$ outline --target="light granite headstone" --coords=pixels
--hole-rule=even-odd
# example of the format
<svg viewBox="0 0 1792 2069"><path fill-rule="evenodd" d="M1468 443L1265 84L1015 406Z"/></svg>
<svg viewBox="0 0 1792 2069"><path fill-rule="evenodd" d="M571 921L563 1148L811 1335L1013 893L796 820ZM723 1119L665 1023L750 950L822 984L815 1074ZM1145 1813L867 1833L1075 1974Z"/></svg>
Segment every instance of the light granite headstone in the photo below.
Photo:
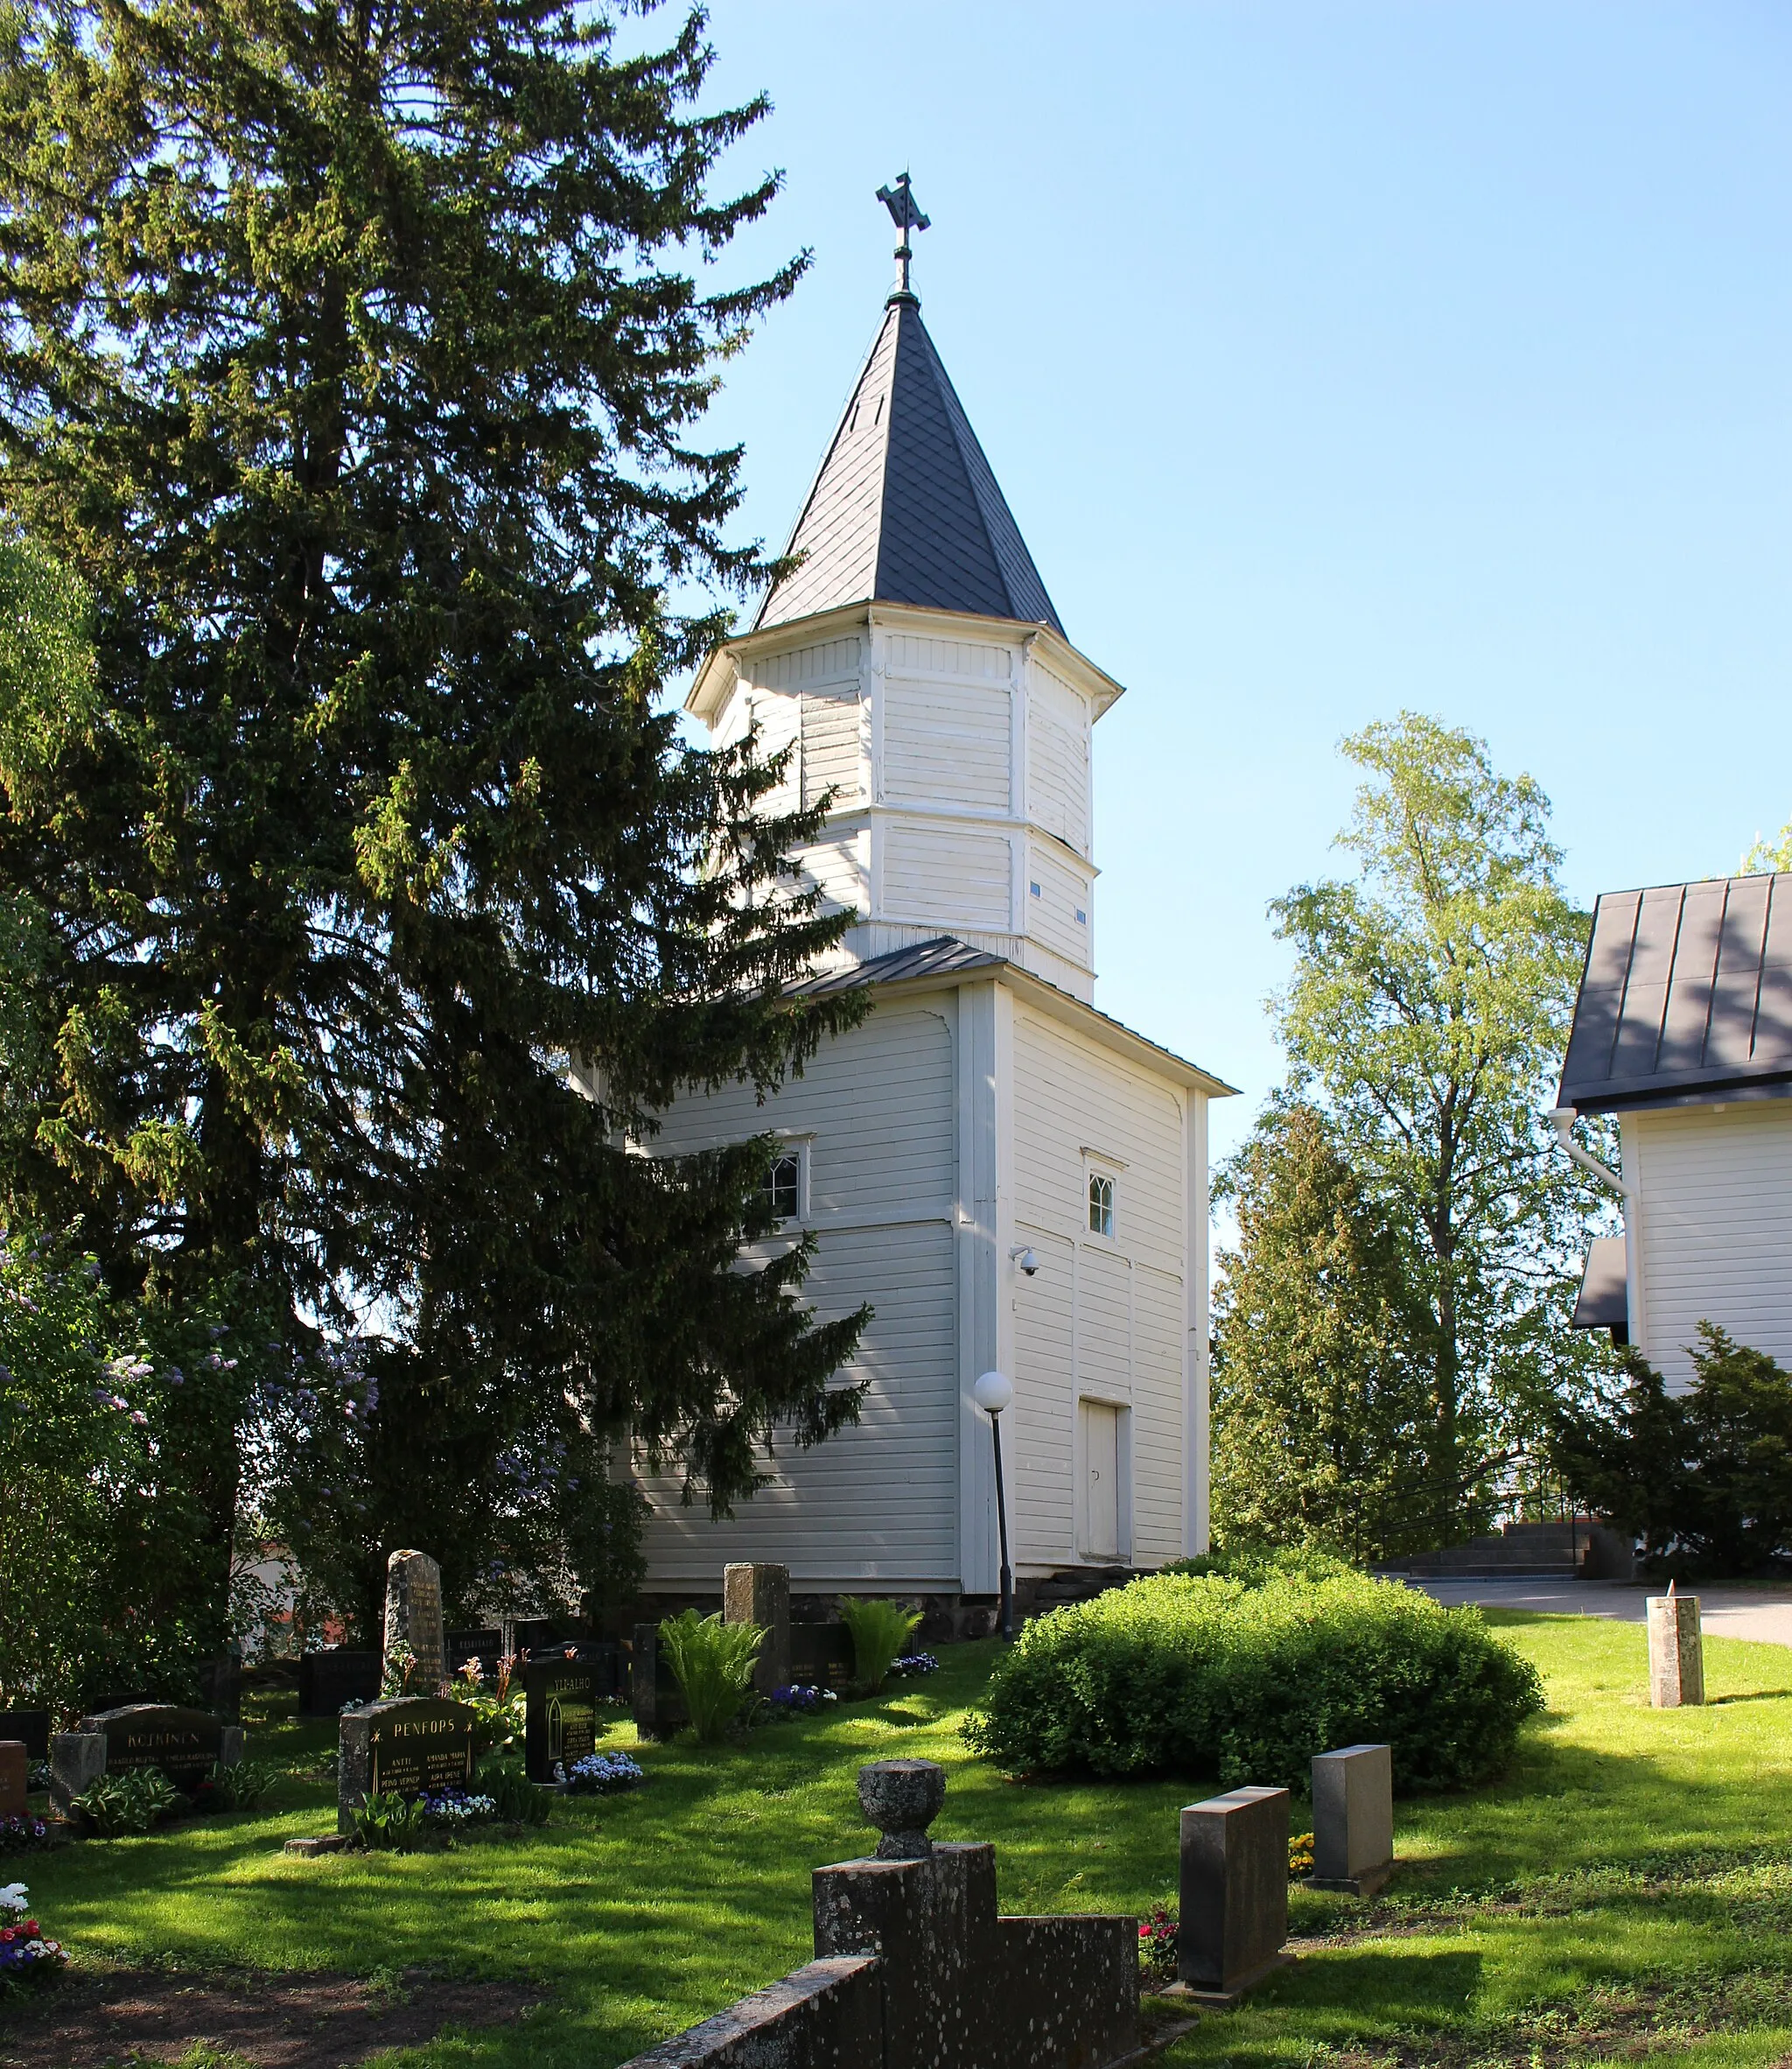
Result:
<svg viewBox="0 0 1792 2069"><path fill-rule="evenodd" d="M1350 1746L1316 1756L1312 1763L1314 1861L1311 1886L1364 1896L1374 1895L1392 1873L1393 1828L1391 1746L1372 1743Z"/></svg>
<svg viewBox="0 0 1792 2069"><path fill-rule="evenodd" d="M724 1566L724 1621L727 1624L751 1624L763 1628L766 1633L753 1668L753 1686L762 1696L791 1682L790 1571L786 1564L741 1562Z"/></svg>
<svg viewBox="0 0 1792 2069"><path fill-rule="evenodd" d="M1282 1952L1286 1936L1290 1797L1287 1789L1244 1787L1184 1808L1181 1813L1178 1978L1183 1992L1202 2002L1228 2005L1293 1958Z"/></svg>
<svg viewBox="0 0 1792 2069"><path fill-rule="evenodd" d="M394 1649L401 1641L409 1645L414 1663L403 1691L408 1696L434 1696L448 1677L448 1660L439 1566L430 1555L416 1550L397 1550L389 1554L382 1652L382 1687Z"/></svg>
<svg viewBox="0 0 1792 2069"><path fill-rule="evenodd" d="M1695 1596L1679 1596L1671 1588L1669 1595L1647 1599L1651 1706L1656 1707L1699 1706L1704 1702L1699 1597Z"/></svg>

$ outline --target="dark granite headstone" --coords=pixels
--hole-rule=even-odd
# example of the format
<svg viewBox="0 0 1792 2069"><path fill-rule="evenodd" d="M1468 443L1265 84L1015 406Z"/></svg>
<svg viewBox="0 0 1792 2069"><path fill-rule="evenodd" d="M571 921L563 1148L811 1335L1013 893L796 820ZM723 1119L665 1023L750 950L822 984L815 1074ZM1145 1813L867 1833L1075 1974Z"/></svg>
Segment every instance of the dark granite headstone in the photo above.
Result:
<svg viewBox="0 0 1792 2069"><path fill-rule="evenodd" d="M206 1711L171 1705L138 1703L88 1715L81 1720L80 1732L104 1737L106 1747L104 1771L109 1775L158 1768L177 1785L191 1792L220 1759L229 1762L237 1757L242 1734Z"/></svg>
<svg viewBox="0 0 1792 2069"><path fill-rule="evenodd" d="M1228 2005L1292 1958L1284 1953L1288 1917L1289 1791L1245 1786L1182 1809L1180 1820L1180 1873L1178 1972L1180 1983L1199 2000Z"/></svg>
<svg viewBox="0 0 1792 2069"><path fill-rule="evenodd" d="M501 1631L494 1627L472 1631L449 1631L446 1641L448 1666L451 1678L457 1676L470 1659L479 1659L484 1677L488 1679L494 1673L503 1649Z"/></svg>
<svg viewBox="0 0 1792 2069"><path fill-rule="evenodd" d="M569 1633L566 1619L558 1617L519 1620L514 1626L514 1644L518 1653L534 1653L547 1648L578 1640Z"/></svg>
<svg viewBox="0 0 1792 2069"><path fill-rule="evenodd" d="M51 1714L47 1709L0 1711L0 1741L15 1741L24 1743L29 1761L41 1761L48 1759Z"/></svg>
<svg viewBox="0 0 1792 2069"><path fill-rule="evenodd" d="M1384 1743L1353 1745L1315 1757L1311 1765L1315 1844L1312 1886L1362 1896L1376 1895L1392 1873L1393 1833L1391 1747Z"/></svg>
<svg viewBox="0 0 1792 2069"><path fill-rule="evenodd" d="M596 1750L599 1731L598 1674L594 1665L575 1659L547 1657L530 1660L522 1670L526 1701L525 1749L526 1771L530 1780L542 1785L556 1780L556 1764L567 1767Z"/></svg>
<svg viewBox="0 0 1792 2069"><path fill-rule="evenodd" d="M298 1666L298 1711L304 1716L334 1716L346 1702L369 1702L379 1695L381 1655L374 1651L332 1647L302 1655Z"/></svg>
<svg viewBox="0 0 1792 2069"><path fill-rule="evenodd" d="M856 1658L850 1630L842 1623L810 1624L798 1624L790 1626L789 1679L793 1683L844 1691L852 1685L856 1673Z"/></svg>
<svg viewBox="0 0 1792 2069"><path fill-rule="evenodd" d="M340 1727L339 1830L352 1831L354 1813L371 1794L396 1792L407 1795L452 1786L469 1787L473 1780L476 1712L466 1705L435 1698L400 1698L378 1702L341 1716Z"/></svg>

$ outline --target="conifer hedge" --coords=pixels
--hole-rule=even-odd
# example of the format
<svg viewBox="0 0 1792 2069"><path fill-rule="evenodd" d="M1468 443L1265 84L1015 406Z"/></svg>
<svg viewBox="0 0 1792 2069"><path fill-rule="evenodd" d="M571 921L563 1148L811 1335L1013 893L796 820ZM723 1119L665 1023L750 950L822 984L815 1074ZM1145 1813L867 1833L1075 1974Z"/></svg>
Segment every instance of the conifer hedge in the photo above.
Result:
<svg viewBox="0 0 1792 2069"><path fill-rule="evenodd" d="M1262 1569L1251 1575L1160 1574L1032 1621L995 1671L981 1709L964 1727L969 1744L1011 1771L1209 1777L1227 1787L1250 1784L1307 1788L1313 1755L1362 1741L1390 1743L1398 1792L1474 1785L1498 1772L1512 1757L1521 1724L1545 1706L1536 1667L1488 1631L1476 1609L1446 1609L1407 1587L1334 1566L1329 1571Z"/></svg>

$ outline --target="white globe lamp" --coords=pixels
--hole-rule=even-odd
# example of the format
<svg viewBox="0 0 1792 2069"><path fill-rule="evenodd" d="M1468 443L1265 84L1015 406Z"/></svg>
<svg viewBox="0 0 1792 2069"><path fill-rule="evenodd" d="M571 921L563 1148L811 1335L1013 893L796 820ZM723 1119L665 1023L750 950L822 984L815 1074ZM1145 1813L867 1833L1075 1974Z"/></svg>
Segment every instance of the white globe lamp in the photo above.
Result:
<svg viewBox="0 0 1792 2069"><path fill-rule="evenodd" d="M998 1370L991 1370L982 1374L976 1381L973 1392L976 1405L992 1416L998 1416L1012 1404L1014 1388L1007 1377Z"/></svg>

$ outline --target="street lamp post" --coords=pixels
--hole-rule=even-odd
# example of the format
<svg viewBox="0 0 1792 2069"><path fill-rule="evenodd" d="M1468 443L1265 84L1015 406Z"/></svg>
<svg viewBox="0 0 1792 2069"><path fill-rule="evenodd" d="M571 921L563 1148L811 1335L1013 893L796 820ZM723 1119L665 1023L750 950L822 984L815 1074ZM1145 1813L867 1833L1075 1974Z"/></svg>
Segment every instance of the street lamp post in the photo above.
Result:
<svg viewBox="0 0 1792 2069"><path fill-rule="evenodd" d="M999 1417L1013 1399L1013 1386L1004 1373L993 1370L982 1374L974 1385L974 1399L991 1418L1000 1555L1000 1630L1004 1642L1012 1640L1012 1582L1006 1525Z"/></svg>

